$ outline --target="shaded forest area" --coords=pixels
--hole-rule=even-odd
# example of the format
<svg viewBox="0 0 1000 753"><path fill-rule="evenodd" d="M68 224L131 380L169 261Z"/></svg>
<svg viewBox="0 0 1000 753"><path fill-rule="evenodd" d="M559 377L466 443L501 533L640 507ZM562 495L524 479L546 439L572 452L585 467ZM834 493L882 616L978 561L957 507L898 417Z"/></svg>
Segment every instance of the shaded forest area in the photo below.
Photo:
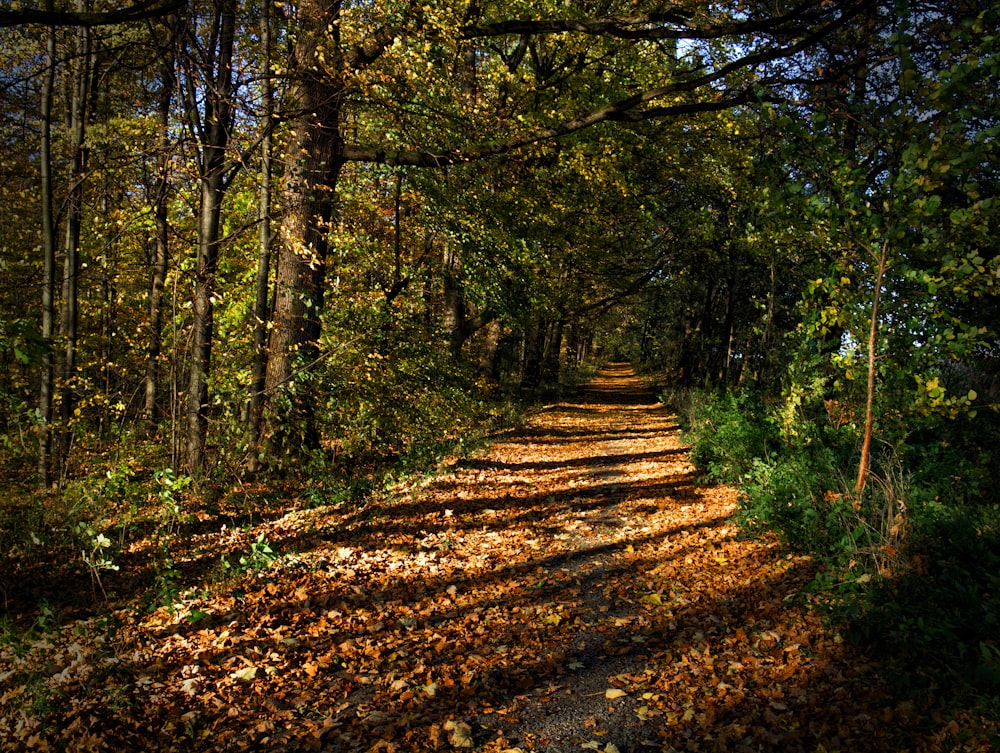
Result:
<svg viewBox="0 0 1000 753"><path fill-rule="evenodd" d="M198 0L120 5L93 0L49 0L42 6L0 2L0 313L0 585L5 657L95 617L109 637L119 609L157 615L205 590L228 589L291 556L255 527L314 510L362 510L396 483L473 450L491 434L520 422L524 405L557 399L609 359L633 362L682 419L701 478L740 489L737 519L744 534L777 535L789 552L812 558L810 603L848 638L887 661L900 699L947 695L995 720L1000 679L1000 466L995 457L1000 435L1000 254L997 249L998 13L992 2L805 0L801 2L399 2ZM221 527L234 541L193 564L191 543ZM58 692L42 671L30 686L37 720Z"/></svg>

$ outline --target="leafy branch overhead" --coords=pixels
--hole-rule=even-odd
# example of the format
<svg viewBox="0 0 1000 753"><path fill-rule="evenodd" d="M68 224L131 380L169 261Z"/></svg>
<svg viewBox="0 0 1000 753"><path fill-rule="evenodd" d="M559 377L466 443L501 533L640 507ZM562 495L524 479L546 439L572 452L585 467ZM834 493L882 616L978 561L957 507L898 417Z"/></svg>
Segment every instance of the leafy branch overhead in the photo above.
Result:
<svg viewBox="0 0 1000 753"><path fill-rule="evenodd" d="M804 5L797 12L773 19L698 26L671 14L622 19L516 21L461 27L459 38L473 40L517 34L525 44L533 37L577 32L587 35L619 37L634 41L653 41L661 39L711 40L725 38L743 45L748 51L710 70L703 63L688 69L678 62L675 48L670 48L671 57L658 60L662 70L674 80L665 85L638 92L542 128L531 129L488 144L472 144L458 148L399 150L345 144L342 152L346 160L401 166L439 167L497 156L540 142L563 137L605 122L636 122L709 112L726 111L744 105L783 100L787 95L769 90L769 79L758 71L768 63L791 58L823 41L871 7L870 1L835 4L821 3ZM707 96L693 101L675 101L668 105L650 106L659 101L705 90ZM712 86L743 73L755 74L744 84ZM760 44L757 34L773 40L768 44Z"/></svg>

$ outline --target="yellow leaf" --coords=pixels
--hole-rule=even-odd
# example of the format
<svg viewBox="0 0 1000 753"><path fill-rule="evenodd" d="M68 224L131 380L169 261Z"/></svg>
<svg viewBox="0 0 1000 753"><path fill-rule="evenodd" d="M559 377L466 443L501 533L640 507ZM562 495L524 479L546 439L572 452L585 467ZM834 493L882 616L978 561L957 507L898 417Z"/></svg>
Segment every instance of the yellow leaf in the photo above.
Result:
<svg viewBox="0 0 1000 753"><path fill-rule="evenodd" d="M610 700L620 698L626 696L627 694L626 692L618 688L608 688L605 693L605 697Z"/></svg>

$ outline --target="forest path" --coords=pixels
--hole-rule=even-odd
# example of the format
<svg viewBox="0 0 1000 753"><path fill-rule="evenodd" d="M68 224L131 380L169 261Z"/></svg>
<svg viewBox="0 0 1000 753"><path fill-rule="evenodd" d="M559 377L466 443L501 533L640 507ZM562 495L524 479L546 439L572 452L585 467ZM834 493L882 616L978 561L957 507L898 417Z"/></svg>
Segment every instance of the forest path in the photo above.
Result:
<svg viewBox="0 0 1000 753"><path fill-rule="evenodd" d="M219 546L241 546L252 559L254 540L272 547L279 559L148 614L129 604L104 617L65 626L29 648L0 656L0 748L7 750L67 750L415 752L448 750L636 753L640 751L883 751L940 749L932 737L918 737L914 706L889 699L876 666L830 635L800 597L815 571L809 558L784 555L773 540L745 540L730 521L736 505L732 489L698 486L672 416L624 365L610 365L578 398L546 407L471 459L455 460L437 477L407 483L359 508L349 503L294 512L245 530L228 529L191 537L192 553L173 555L179 569L218 563Z"/></svg>

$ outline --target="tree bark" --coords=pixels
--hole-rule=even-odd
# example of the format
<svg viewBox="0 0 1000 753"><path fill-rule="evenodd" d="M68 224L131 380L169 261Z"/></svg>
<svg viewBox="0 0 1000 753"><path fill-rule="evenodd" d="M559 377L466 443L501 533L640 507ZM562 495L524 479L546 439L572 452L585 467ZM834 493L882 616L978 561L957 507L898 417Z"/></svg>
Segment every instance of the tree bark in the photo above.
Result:
<svg viewBox="0 0 1000 753"><path fill-rule="evenodd" d="M41 298L41 336L44 347L41 358L38 415L38 447L37 472L39 485L47 490L51 485L51 425L53 410L54 373L53 349L55 286L56 232L53 208L53 189L51 143L52 117L56 64L56 28L50 28L47 36L45 62L46 69L42 87L40 110L40 156L41 241L43 258L43 272ZM46 7L49 12L54 8L53 0L47 0Z"/></svg>
<svg viewBox="0 0 1000 753"><path fill-rule="evenodd" d="M66 219L62 289L61 333L63 348L62 366L60 375L61 387L60 412L61 421L60 464L67 464L72 440L72 424L76 404L75 389L79 316L78 283L80 267L80 247L83 212L83 198L87 167L86 129L89 106L92 68L91 34L89 29L81 28L76 31L76 40L72 70L72 90L69 121L71 150L70 187L65 203ZM79 0L77 4L79 13L87 10L85 0Z"/></svg>
<svg viewBox="0 0 1000 753"><path fill-rule="evenodd" d="M503 331L503 327L499 319L494 319L485 325L485 334L478 365L478 376L491 382L497 381L499 377L499 371L497 362L500 339Z"/></svg>
<svg viewBox="0 0 1000 753"><path fill-rule="evenodd" d="M443 272L443 299L442 326L447 340L448 350L453 358L459 358L466 337L465 330L465 302L460 278L462 269L461 251L454 244L446 243L444 247Z"/></svg>
<svg viewBox="0 0 1000 753"><path fill-rule="evenodd" d="M185 465L190 475L198 475L202 469L208 426L209 395L208 382L211 366L214 326L214 296L219 253L221 208L227 187L225 172L226 164L225 157L232 117L232 101L233 86L232 63L234 49L236 4L233 0L219 0L215 8L216 40L214 66L211 72L210 86L206 87L203 120L201 155L200 196L193 304L191 363L189 375L185 428Z"/></svg>
<svg viewBox="0 0 1000 753"><path fill-rule="evenodd" d="M260 470L260 439L264 406L268 357L267 347L268 329L272 232L271 228L272 176L272 155L273 149L271 129L274 112L273 90L270 67L271 51L271 31L270 8L273 0L261 0L260 6L262 114L261 166L260 171L258 263L255 286L253 355L248 422L248 469L252 474Z"/></svg>
<svg viewBox="0 0 1000 753"><path fill-rule="evenodd" d="M294 114L291 120L291 137L284 163L283 220L281 225L276 268L276 291L268 349L265 390L269 399L265 411L265 428L269 454L296 459L319 447L314 412L315 396L307 383L309 371L318 358L330 222L337 183L344 162L340 120L341 85L317 70L316 62L320 38L331 43L332 51L339 48L339 0L308 0L299 7L303 25L294 52L291 97ZM327 69L338 70L327 57ZM279 389L285 393L282 400L275 400Z"/></svg>
<svg viewBox="0 0 1000 753"><path fill-rule="evenodd" d="M170 24L170 36L163 53L160 88L157 98L157 115L159 135L158 153L156 158L157 172L152 201L154 224L153 248L150 260L148 341L146 359L144 414L148 435L152 436L158 430L160 418L159 400L161 391L160 384L164 298L164 292L169 262L169 225L168 200L170 195L169 178L171 160L170 145L170 110L177 79L174 74L176 21Z"/></svg>

